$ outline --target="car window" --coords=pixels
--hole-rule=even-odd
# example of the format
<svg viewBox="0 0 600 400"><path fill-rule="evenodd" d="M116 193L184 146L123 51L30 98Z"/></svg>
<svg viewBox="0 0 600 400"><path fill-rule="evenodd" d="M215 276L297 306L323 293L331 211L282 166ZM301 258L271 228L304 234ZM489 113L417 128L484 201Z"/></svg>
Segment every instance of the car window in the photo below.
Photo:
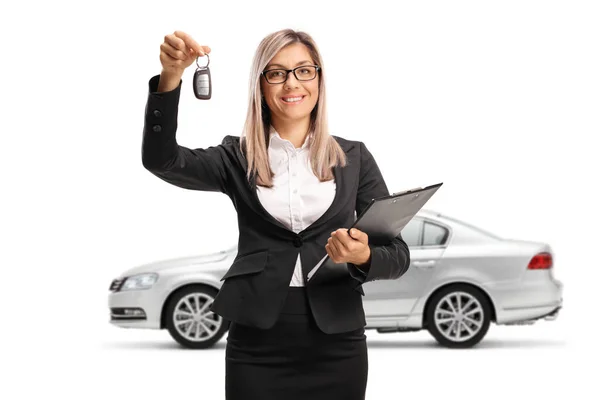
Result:
<svg viewBox="0 0 600 400"><path fill-rule="evenodd" d="M427 222L424 224L423 245L428 246L443 245L445 242L448 235L448 230L441 226Z"/></svg>
<svg viewBox="0 0 600 400"><path fill-rule="evenodd" d="M420 246L420 239L421 231L423 223L421 219L412 218L406 226L402 229L401 234L402 237L409 247Z"/></svg>

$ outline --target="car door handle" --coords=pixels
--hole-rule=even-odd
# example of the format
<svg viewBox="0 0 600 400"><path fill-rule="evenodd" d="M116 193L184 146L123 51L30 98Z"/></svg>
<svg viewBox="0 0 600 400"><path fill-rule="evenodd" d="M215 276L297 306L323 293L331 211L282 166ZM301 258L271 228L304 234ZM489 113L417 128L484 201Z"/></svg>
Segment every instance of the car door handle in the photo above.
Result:
<svg viewBox="0 0 600 400"><path fill-rule="evenodd" d="M431 268L435 265L436 261L434 260L429 260L425 261L414 261L410 264L412 264L416 267L423 268Z"/></svg>

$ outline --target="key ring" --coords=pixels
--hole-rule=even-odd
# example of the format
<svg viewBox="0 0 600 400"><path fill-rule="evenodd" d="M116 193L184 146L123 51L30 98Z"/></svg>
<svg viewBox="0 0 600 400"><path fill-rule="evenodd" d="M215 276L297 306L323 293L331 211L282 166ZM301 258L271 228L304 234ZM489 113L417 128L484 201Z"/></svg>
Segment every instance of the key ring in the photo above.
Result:
<svg viewBox="0 0 600 400"><path fill-rule="evenodd" d="M208 54L205 54L205 57L206 55L208 61L206 65L207 66L201 67L198 65L198 58L201 56L197 56L196 61L196 65L198 66L198 70L199 69L207 68L210 62L210 59Z"/></svg>

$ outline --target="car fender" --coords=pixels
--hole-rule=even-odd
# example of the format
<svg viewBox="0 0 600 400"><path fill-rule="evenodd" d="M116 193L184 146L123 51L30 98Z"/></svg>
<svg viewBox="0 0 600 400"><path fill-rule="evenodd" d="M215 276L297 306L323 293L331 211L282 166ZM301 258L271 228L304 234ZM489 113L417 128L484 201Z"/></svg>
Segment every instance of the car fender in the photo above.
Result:
<svg viewBox="0 0 600 400"><path fill-rule="evenodd" d="M470 270L461 272L461 268L456 268L444 275L440 275L436 280L431 282L434 283L429 287L417 301L411 313L416 313L423 314L427 300L439 289L450 284L463 283L470 284L482 290L490 299L492 303L491 305L495 308L495 301L491 294L486 287L486 282L490 281L491 277L481 271L476 271Z"/></svg>

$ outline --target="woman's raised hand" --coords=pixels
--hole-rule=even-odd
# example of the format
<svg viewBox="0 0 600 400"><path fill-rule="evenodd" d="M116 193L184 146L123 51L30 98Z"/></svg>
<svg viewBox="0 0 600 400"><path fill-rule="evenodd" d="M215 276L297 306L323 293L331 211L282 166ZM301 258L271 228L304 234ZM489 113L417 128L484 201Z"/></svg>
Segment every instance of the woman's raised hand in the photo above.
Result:
<svg viewBox="0 0 600 400"><path fill-rule="evenodd" d="M191 36L184 32L180 31L176 31L172 34L165 35L164 41L160 46L160 59L163 69L162 73L171 76L181 77L185 69L191 65L198 56L203 56L211 51L210 46L200 46Z"/></svg>

